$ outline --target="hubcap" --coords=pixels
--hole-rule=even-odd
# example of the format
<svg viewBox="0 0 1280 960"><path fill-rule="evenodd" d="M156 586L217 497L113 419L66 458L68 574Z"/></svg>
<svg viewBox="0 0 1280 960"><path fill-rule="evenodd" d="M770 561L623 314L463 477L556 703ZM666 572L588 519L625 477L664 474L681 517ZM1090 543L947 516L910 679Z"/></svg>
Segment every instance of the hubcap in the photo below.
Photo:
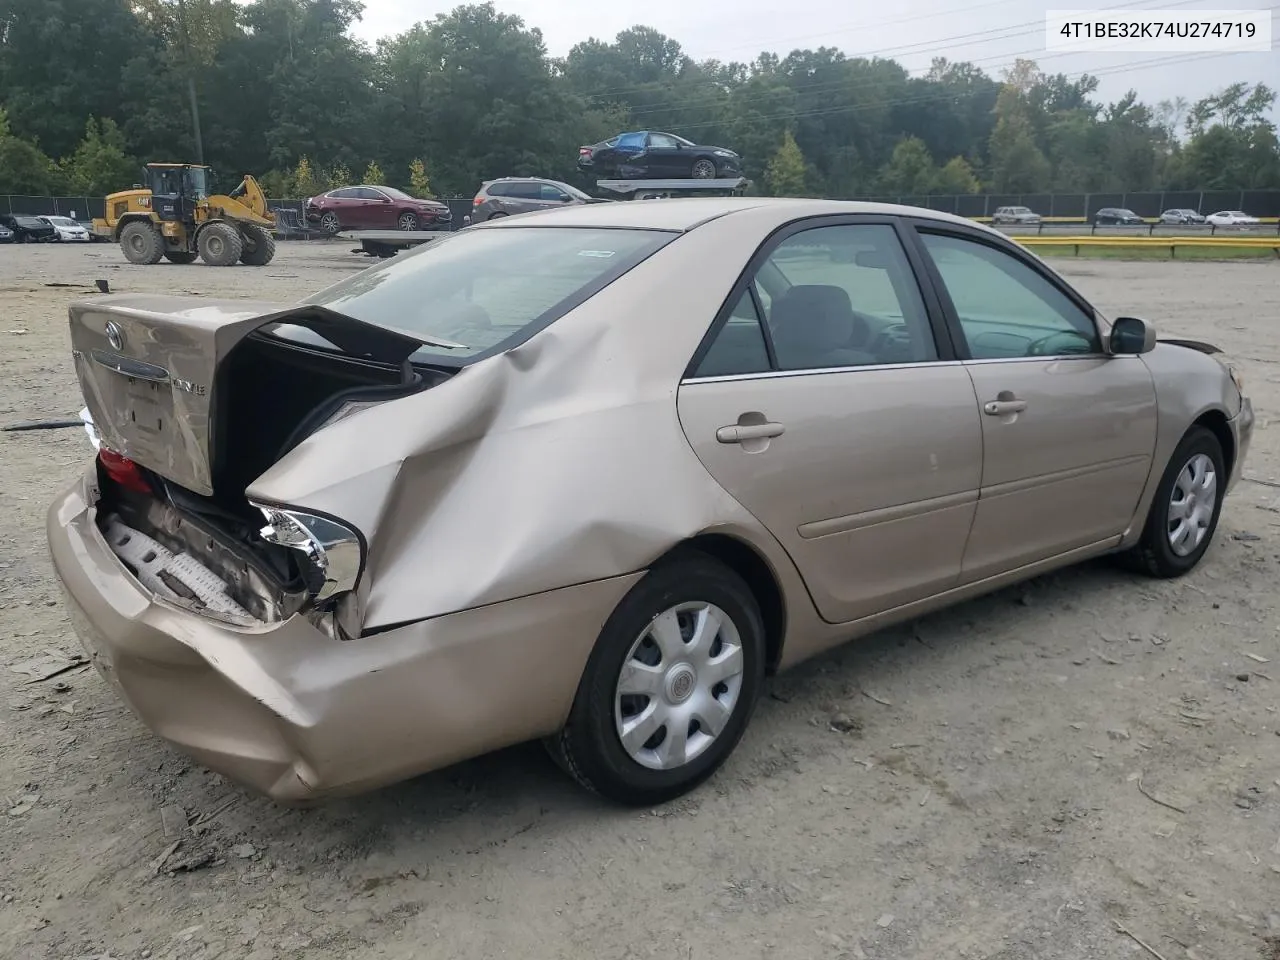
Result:
<svg viewBox="0 0 1280 960"><path fill-rule="evenodd" d="M715 172L714 165L707 161L698 161L693 170L693 175L697 178L712 178Z"/></svg>
<svg viewBox="0 0 1280 960"><path fill-rule="evenodd" d="M1217 479L1213 461L1206 454L1196 454L1183 467L1174 483L1167 515L1167 535L1171 550L1178 556L1187 556L1196 550L1205 538L1216 507L1217 491Z"/></svg>
<svg viewBox="0 0 1280 960"><path fill-rule="evenodd" d="M693 602L677 605L656 616L634 642L624 661L615 690L615 727L623 748L634 761L650 769L667 770L684 765L703 753L725 729L740 699L744 664L740 635L730 616L711 603Z"/></svg>
<svg viewBox="0 0 1280 960"><path fill-rule="evenodd" d="M412 231L417 227L416 219L408 214L400 219L400 226L403 231Z"/></svg>

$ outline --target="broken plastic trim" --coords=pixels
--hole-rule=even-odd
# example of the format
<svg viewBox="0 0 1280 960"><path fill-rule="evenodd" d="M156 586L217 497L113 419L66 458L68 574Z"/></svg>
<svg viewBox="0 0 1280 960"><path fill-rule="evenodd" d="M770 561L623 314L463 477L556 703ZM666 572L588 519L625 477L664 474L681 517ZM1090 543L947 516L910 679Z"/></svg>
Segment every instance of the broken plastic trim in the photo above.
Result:
<svg viewBox="0 0 1280 960"><path fill-rule="evenodd" d="M308 558L325 579L313 597L318 603L336 595L354 590L359 578L363 563L363 548L358 532L329 518L250 501L251 505L262 513L268 523L260 529L260 536L267 542L299 551Z"/></svg>
<svg viewBox="0 0 1280 960"><path fill-rule="evenodd" d="M96 451L101 449L101 442L91 415L87 407L80 409L79 416L90 442Z"/></svg>

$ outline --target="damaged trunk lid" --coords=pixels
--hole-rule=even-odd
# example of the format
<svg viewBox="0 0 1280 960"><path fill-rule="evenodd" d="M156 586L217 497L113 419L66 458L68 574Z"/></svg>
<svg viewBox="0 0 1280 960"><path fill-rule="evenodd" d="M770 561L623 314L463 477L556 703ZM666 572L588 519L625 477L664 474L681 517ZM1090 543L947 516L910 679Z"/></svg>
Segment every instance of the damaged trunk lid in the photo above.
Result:
<svg viewBox="0 0 1280 960"><path fill-rule="evenodd" d="M407 360L425 341L310 305L283 307L278 303L165 296L115 295L81 300L70 306L70 331L74 362L88 411L102 445L173 483L201 496L239 496L252 477L244 474L245 462L220 479L219 463L247 458L259 472L274 463L277 446L310 420L315 430L317 409L336 399L389 399L421 387ZM279 340L281 357L292 350L290 365L271 363L272 336L264 338L263 355L228 371L227 360L255 330L280 331L287 327L310 331L313 338ZM312 391L300 401L288 404L301 384ZM247 433L266 430L266 439L249 442ZM248 442L253 451L235 451L238 440ZM279 390L273 393L271 379L279 376Z"/></svg>

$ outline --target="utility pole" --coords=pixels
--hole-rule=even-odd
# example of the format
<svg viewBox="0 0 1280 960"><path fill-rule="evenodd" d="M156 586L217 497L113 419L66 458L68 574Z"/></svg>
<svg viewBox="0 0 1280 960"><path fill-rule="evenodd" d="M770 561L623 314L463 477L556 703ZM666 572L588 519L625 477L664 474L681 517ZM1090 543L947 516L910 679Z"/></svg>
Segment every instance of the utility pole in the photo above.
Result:
<svg viewBox="0 0 1280 960"><path fill-rule="evenodd" d="M191 51L190 40L186 16L184 0L177 0L184 59L186 63L187 83L193 127L197 158L197 163L203 165L204 161L203 150L194 73L195 67L195 61Z"/></svg>

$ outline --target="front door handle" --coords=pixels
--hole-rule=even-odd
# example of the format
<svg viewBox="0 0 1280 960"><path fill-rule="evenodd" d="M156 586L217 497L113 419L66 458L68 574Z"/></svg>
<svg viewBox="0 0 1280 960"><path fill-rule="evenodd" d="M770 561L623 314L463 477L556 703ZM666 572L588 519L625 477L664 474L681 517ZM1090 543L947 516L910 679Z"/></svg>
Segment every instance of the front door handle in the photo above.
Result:
<svg viewBox="0 0 1280 960"><path fill-rule="evenodd" d="M987 415L996 416L1019 413L1025 410L1027 406L1027 401L1016 399L1009 400L1000 400L987 402L984 407L984 411Z"/></svg>
<svg viewBox="0 0 1280 960"><path fill-rule="evenodd" d="M719 442L728 444L739 443L752 440L774 438L782 435L785 429L783 424L774 422L767 422L759 424L738 424L720 427L716 433L716 437Z"/></svg>

